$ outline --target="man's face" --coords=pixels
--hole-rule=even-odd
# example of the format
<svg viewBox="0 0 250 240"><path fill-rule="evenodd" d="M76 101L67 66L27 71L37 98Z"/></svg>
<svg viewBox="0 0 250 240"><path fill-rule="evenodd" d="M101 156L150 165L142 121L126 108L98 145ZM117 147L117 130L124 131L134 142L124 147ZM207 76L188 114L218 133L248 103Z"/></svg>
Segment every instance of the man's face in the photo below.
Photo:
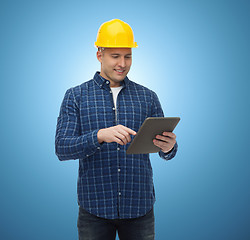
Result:
<svg viewBox="0 0 250 240"><path fill-rule="evenodd" d="M105 50L101 52L99 50L97 53L97 57L101 64L101 70L100 75L106 79L110 81L110 87L116 87L120 86L121 81L125 78L129 71L132 63L132 52L131 48L105 48Z"/></svg>

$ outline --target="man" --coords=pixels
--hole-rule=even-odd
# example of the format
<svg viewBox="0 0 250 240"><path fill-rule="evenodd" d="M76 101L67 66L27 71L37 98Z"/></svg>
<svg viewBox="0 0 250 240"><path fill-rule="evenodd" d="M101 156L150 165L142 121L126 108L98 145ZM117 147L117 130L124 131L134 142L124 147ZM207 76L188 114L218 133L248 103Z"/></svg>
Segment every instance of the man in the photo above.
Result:
<svg viewBox="0 0 250 240"><path fill-rule="evenodd" d="M114 240L117 230L120 240L154 240L154 219L153 206L155 199L151 165L148 154L135 154L127 155L126 150L131 140L147 117L163 117L163 112L156 94L152 91L128 79L127 75L130 69L132 61L132 48L137 47L131 27L126 23L117 19L106 22L100 27L95 45L98 47L97 58L101 64L101 71L96 73L93 79L67 91L63 101L58 119L55 144L57 157L61 160L79 159L78 194L79 213L78 220L78 231L80 240ZM158 135L153 141L160 149L159 156L167 161L175 156L177 149L176 137L174 133L164 132L162 136Z"/></svg>

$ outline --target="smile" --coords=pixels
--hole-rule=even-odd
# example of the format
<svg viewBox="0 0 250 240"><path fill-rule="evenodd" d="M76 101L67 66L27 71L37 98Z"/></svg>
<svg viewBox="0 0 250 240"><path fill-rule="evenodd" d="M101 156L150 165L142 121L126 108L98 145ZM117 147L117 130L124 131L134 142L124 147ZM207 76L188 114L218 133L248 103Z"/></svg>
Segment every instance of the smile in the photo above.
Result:
<svg viewBox="0 0 250 240"><path fill-rule="evenodd" d="M120 74L121 74L126 70L121 70L115 69L116 72Z"/></svg>

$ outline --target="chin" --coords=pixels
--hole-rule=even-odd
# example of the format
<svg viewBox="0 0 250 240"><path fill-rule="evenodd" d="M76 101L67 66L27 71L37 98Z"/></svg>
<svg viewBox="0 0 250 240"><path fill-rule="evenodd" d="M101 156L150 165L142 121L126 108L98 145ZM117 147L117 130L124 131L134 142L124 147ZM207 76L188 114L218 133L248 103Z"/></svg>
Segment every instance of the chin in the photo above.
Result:
<svg viewBox="0 0 250 240"><path fill-rule="evenodd" d="M127 76L125 75L123 76L115 76L113 79L114 82L120 82Z"/></svg>

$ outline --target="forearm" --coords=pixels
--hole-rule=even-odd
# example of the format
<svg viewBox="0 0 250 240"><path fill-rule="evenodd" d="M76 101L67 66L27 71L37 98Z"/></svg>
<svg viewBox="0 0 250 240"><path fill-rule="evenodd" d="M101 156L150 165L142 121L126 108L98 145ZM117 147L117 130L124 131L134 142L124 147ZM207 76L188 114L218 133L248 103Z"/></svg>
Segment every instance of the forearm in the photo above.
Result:
<svg viewBox="0 0 250 240"><path fill-rule="evenodd" d="M97 139L97 135L98 129L90 132L84 133L81 130L80 114L79 109L79 105L78 100L80 94L74 93L73 89L69 89L66 93L63 100L61 107L60 112L57 123L55 141L55 152L59 159L60 160L66 160L83 158L87 157L92 154L99 150L100 146Z"/></svg>
<svg viewBox="0 0 250 240"><path fill-rule="evenodd" d="M59 133L56 137L55 146L56 154L61 161L66 160L84 158L86 158L94 153L99 150L101 145L98 142L97 138L97 134L98 130L94 131L84 135L78 136L67 136L59 135Z"/></svg>

